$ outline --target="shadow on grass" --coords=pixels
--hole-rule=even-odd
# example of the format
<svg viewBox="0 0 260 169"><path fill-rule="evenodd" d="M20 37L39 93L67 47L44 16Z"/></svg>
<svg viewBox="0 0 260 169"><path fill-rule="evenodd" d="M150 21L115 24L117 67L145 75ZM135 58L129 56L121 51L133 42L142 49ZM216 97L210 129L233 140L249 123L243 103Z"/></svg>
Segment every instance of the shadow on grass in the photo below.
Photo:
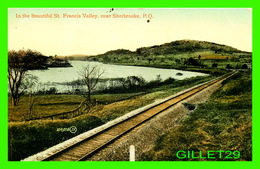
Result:
<svg viewBox="0 0 260 169"><path fill-rule="evenodd" d="M65 106L70 105L78 105L81 103L79 102L63 102L61 103L50 103L42 104L38 104L38 106L49 106L62 105L67 105Z"/></svg>

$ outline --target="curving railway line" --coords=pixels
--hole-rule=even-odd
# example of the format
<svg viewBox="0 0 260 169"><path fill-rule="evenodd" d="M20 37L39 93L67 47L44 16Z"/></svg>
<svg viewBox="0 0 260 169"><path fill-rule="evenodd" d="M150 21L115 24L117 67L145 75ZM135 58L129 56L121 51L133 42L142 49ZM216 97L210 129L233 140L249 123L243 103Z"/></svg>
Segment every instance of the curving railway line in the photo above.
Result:
<svg viewBox="0 0 260 169"><path fill-rule="evenodd" d="M222 80L224 80L234 75L237 72L233 72L228 74L212 80L197 86L178 95L176 95L158 104L148 108L148 109L144 110L137 114L124 120L109 127L99 132L70 146L64 148L41 160L42 161L82 161L86 160L116 140L129 132L141 124L147 121L155 116L160 113L166 110L180 102L188 98L210 86Z"/></svg>

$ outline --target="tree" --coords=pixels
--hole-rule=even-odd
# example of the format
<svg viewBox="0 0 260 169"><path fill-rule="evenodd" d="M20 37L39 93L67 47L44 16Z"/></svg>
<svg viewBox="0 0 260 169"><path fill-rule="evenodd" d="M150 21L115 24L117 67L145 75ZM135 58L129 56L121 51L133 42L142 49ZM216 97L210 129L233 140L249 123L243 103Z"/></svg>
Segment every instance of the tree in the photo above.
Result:
<svg viewBox="0 0 260 169"><path fill-rule="evenodd" d="M229 64L227 64L226 67L226 69L233 69L233 67Z"/></svg>
<svg viewBox="0 0 260 169"><path fill-rule="evenodd" d="M101 76L103 75L104 71L102 71L96 66L90 67L92 66L88 65L84 67L83 67L81 72L79 72L80 76L83 77L83 81L86 85L87 93L87 101L91 102L91 95L93 91L96 87L99 81Z"/></svg>
<svg viewBox="0 0 260 169"><path fill-rule="evenodd" d="M178 64L180 64L181 60L179 59L175 59L175 62Z"/></svg>
<svg viewBox="0 0 260 169"><path fill-rule="evenodd" d="M34 88L35 86L36 85L38 81L38 77L34 76L30 74L27 74L23 81L22 85L20 86L25 90L27 90L28 96L28 106L29 110L28 112L24 114L24 119L28 119L32 118L33 111L33 107L35 102L34 94L35 90L33 90L33 86Z"/></svg>
<svg viewBox="0 0 260 169"><path fill-rule="evenodd" d="M202 65L201 56L200 54L198 57L198 61L200 65Z"/></svg>
<svg viewBox="0 0 260 169"><path fill-rule="evenodd" d="M243 64L241 68L242 69L248 69L248 65L247 64Z"/></svg>
<svg viewBox="0 0 260 169"><path fill-rule="evenodd" d="M218 63L213 63L212 66L213 68L217 68L218 67Z"/></svg>
<svg viewBox="0 0 260 169"><path fill-rule="evenodd" d="M150 62L154 59L151 58L146 59L148 60L150 66Z"/></svg>
<svg viewBox="0 0 260 169"><path fill-rule="evenodd" d="M199 66L200 65L199 61L191 57L186 61L186 64L190 65Z"/></svg>
<svg viewBox="0 0 260 169"><path fill-rule="evenodd" d="M128 88L130 88L130 89L136 86L140 86L139 87L145 83L145 81L142 77L134 76L128 76L125 81Z"/></svg>
<svg viewBox="0 0 260 169"><path fill-rule="evenodd" d="M40 52L29 50L22 50L16 51L12 50L8 52L8 76L9 90L11 94L12 99L12 103L15 107L18 103L22 92L20 89L23 80L25 76L25 74L28 70L41 69L46 69L47 67L47 57L42 55Z"/></svg>

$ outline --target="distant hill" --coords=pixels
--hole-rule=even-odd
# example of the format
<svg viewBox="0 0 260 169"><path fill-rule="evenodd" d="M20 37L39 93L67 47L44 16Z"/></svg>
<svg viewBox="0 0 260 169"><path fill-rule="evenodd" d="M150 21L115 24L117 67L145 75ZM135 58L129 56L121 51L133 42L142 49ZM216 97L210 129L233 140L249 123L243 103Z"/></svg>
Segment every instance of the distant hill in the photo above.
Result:
<svg viewBox="0 0 260 169"><path fill-rule="evenodd" d="M78 60L95 61L112 64L126 65L143 66L155 67L166 68L171 68L185 70L196 67L203 68L208 68L212 66L225 69L228 65L239 69L245 64L250 65L252 61L252 53L250 52L242 51L233 47L225 45L212 42L193 40L179 40L168 43L164 43L164 44L138 48L134 52L127 49L120 49L108 51L102 54L78 58Z"/></svg>
<svg viewBox="0 0 260 169"><path fill-rule="evenodd" d="M73 55L69 55L65 57L85 57L89 55L83 54L75 54Z"/></svg>
<svg viewBox="0 0 260 169"><path fill-rule="evenodd" d="M126 49L122 49L112 50L107 52L103 54L96 55L85 57L83 57L87 60L91 59L96 60L100 60L97 58L112 57L121 57L126 56L126 55L135 57L136 56L142 56L144 57L162 55L175 55L189 53L202 52L206 51L211 53L220 54L245 53L251 53L249 52L241 51L241 50L234 48L230 46L219 44L211 42L194 40L178 40L169 43L165 43L160 45L157 45L146 47L137 48L136 51L131 51Z"/></svg>
<svg viewBox="0 0 260 169"><path fill-rule="evenodd" d="M168 43L167 43L160 45L154 45L154 46L138 48L136 51L137 55L158 55L177 54L189 52L194 52L206 50L210 50L215 52L216 53L229 53L242 52L242 51L232 47L224 45L211 42L204 41L190 40L177 40L179 41L175 41Z"/></svg>
<svg viewBox="0 0 260 169"><path fill-rule="evenodd" d="M70 60L82 60L88 57L89 57L89 55L83 54L75 54L73 55L63 56Z"/></svg>
<svg viewBox="0 0 260 169"><path fill-rule="evenodd" d="M66 59L64 58L68 59L81 58L87 57L90 55L82 54L74 54L72 55L55 55L55 57L61 59Z"/></svg>
<svg viewBox="0 0 260 169"><path fill-rule="evenodd" d="M163 68L179 69L184 70L188 70L204 72L209 72L205 70L201 70L201 68L207 69L210 68L219 68L223 69L230 68L234 68L238 69L243 68L243 65L251 65L252 61L252 52L242 51L233 47L221 44L211 42L194 40L179 40L159 45L137 48L134 52L127 49L120 49L108 51L102 54L89 56L84 57L84 56L76 58L79 60L90 61L96 61L104 63L122 65L143 66Z"/></svg>
<svg viewBox="0 0 260 169"><path fill-rule="evenodd" d="M101 55L107 55L122 54L133 54L137 53L126 49L118 49L116 50L112 50L107 52Z"/></svg>

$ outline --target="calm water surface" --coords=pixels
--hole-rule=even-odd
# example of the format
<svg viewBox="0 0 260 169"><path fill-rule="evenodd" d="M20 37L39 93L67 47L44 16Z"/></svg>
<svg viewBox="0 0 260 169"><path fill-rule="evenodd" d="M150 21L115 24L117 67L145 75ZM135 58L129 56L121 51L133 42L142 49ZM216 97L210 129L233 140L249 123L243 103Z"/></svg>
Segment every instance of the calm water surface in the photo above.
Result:
<svg viewBox="0 0 260 169"><path fill-rule="evenodd" d="M170 77L177 79L183 79L191 77L199 76L203 76L207 75L207 74L195 72L183 71L171 69L152 68L148 67L126 66L116 65L104 64L99 62L77 61L70 61L73 67L61 68L50 68L47 70L35 70L27 72L33 75L37 76L40 83L55 82L69 82L77 79L80 77L79 72L82 71L82 67L87 65L94 66L98 66L100 69L105 71L101 78L117 78L122 77L124 78L128 76L139 76L143 77L146 81L150 81L156 79L157 75L160 75L161 79L164 80ZM182 76L177 76L175 75L179 72L183 74Z"/></svg>

